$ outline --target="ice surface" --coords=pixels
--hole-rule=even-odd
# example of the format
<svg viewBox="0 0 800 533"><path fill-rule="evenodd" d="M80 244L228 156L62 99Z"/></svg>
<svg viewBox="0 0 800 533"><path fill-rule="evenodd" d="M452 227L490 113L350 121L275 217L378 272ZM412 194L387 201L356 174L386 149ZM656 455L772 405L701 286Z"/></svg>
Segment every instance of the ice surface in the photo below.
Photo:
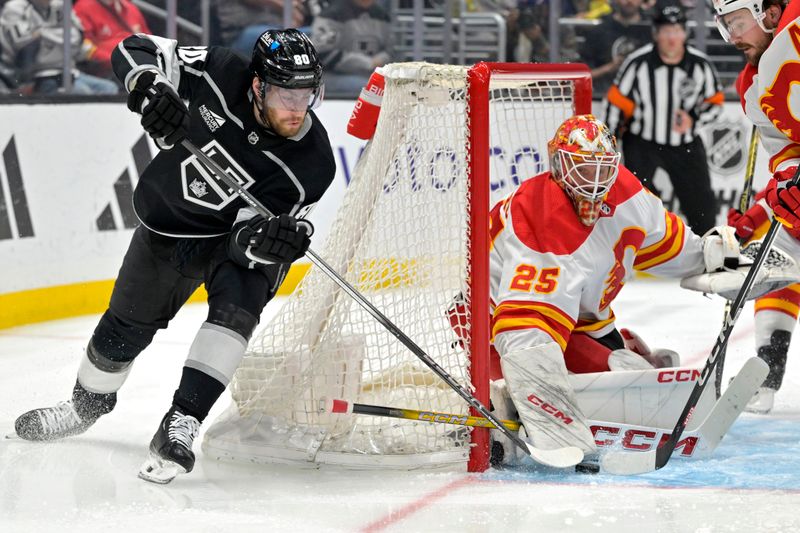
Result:
<svg viewBox="0 0 800 533"><path fill-rule="evenodd" d="M195 471L164 487L145 482L135 477L155 428L169 405L189 345L207 310L203 304L187 306L137 361L120 397L117 409L82 436L55 443L42 444L0 439L0 532L57 531L169 532L330 531L501 531L702 531L800 531L800 470L796 462L800 448L800 366L795 343L790 352L786 376L773 413L767 416L743 415L709 460L695 461L674 458L663 470L643 476L629 477L576 474L531 466L517 471L490 471L479 475L459 472L369 472L225 463L205 458L197 445L198 461ZM27 409L49 405L67 398L74 382L79 356L99 317L89 316L0 331L0 434L12 432L14 418ZM723 302L680 290L675 283L638 280L623 290L614 306L620 326L635 329L652 346L677 349L687 364L701 366L721 325ZM728 352L725 383L753 352L752 307L747 308L736 327ZM229 402L226 394L211 413L212 420Z"/></svg>

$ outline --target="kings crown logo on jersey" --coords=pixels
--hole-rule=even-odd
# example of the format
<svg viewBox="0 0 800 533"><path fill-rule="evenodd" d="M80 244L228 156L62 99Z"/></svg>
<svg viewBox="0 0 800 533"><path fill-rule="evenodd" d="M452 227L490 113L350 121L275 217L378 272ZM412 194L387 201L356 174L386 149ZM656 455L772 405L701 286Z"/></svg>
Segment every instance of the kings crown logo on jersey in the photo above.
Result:
<svg viewBox="0 0 800 533"><path fill-rule="evenodd" d="M181 162L181 176L184 200L219 212L239 196L237 193L210 173L197 159L193 154ZM210 157L225 170L227 175L233 178L245 189L249 188L255 181L222 147L215 139L214 140L202 147L202 151Z"/></svg>

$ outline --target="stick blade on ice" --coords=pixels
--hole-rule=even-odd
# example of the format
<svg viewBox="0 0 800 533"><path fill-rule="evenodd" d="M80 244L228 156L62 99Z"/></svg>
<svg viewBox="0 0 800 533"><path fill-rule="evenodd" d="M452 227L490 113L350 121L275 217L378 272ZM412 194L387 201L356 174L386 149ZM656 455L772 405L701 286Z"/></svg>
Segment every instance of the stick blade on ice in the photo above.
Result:
<svg viewBox="0 0 800 533"><path fill-rule="evenodd" d="M601 472L617 475L637 475L647 473L656 470L656 454L655 450L644 452L610 452L604 455L600 460Z"/></svg>
<svg viewBox="0 0 800 533"><path fill-rule="evenodd" d="M566 468L574 466L583 461L584 457L583 451L579 448L570 446L556 449L546 450L536 448L531 445L526 443L531 456L538 463L557 468Z"/></svg>

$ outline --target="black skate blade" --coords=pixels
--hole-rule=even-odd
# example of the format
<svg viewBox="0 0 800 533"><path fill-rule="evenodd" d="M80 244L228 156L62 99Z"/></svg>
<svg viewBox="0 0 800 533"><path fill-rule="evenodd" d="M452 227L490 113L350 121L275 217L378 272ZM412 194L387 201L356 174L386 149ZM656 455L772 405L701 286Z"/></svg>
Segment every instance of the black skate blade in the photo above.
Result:
<svg viewBox="0 0 800 533"><path fill-rule="evenodd" d="M177 475L186 473L186 469L174 462L166 460L151 451L150 454L141 467L138 476L140 479L157 484L169 484Z"/></svg>
<svg viewBox="0 0 800 533"><path fill-rule="evenodd" d="M4 438L7 440L15 440L20 441L24 440L15 432L11 432L13 433L6 434Z"/></svg>

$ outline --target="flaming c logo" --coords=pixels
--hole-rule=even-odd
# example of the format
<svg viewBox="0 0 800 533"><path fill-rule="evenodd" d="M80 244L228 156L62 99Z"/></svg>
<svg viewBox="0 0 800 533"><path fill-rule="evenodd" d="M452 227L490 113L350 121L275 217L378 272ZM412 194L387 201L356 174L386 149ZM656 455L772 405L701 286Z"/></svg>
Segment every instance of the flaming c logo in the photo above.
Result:
<svg viewBox="0 0 800 533"><path fill-rule="evenodd" d="M800 62L792 61L783 63L777 72L771 86L766 89L765 93L760 99L760 106L771 122L785 135L794 142L800 142L800 122L792 113L789 107L790 92L794 84L800 83ZM787 29L790 35L795 48L800 54L800 28L794 24Z"/></svg>

